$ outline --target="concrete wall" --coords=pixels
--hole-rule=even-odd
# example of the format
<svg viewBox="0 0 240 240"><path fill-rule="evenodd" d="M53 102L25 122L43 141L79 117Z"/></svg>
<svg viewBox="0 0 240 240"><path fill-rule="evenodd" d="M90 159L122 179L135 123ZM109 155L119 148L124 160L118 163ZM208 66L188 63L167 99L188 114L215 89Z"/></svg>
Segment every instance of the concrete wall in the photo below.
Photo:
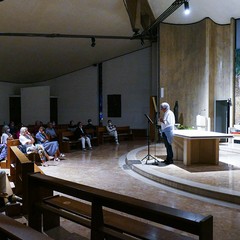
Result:
<svg viewBox="0 0 240 240"><path fill-rule="evenodd" d="M214 128L214 122L215 100L225 100L229 98L233 98L233 49L232 38L233 34L231 25L219 25L208 19L197 23L188 25L178 25L160 24L160 87L164 89L164 97L161 101L168 101L173 108L175 101L178 101L179 107L179 122L189 127L196 126L196 116L199 114L211 118L212 131Z"/></svg>
<svg viewBox="0 0 240 240"><path fill-rule="evenodd" d="M108 94L121 94L122 98L122 118L111 119L118 125L129 125L133 128L146 128L144 113L149 111L149 103L151 82L157 80L152 80L151 75L152 70L151 63L151 48L145 48L145 49L122 56L102 63L103 75L103 122L105 125L108 118L107 113L107 103L106 99ZM98 124L98 66L92 66L45 82L24 85L20 84L7 84L1 83L1 92L0 97L3 103L0 118L1 123L5 122L9 123L9 96L14 94L21 95L20 89L24 87L50 86L50 95L58 98L58 123L61 124L69 123L70 120L79 121L86 123L88 118L92 119L94 124ZM28 122L24 122L24 124L34 124L31 118ZM34 98L31 103L34 104ZM34 119L38 121L43 119Z"/></svg>
<svg viewBox="0 0 240 240"><path fill-rule="evenodd" d="M215 104L216 100L222 100L230 98L234 99L234 79L233 75L234 57L234 25L233 21L228 25L218 25L209 19L205 19L200 22L188 25L182 25L160 24L160 47L159 51L160 79L158 83L155 66L158 54L156 45L150 48L146 48L102 63L103 97L103 124L105 124L108 118L107 113L107 95L112 94L121 94L122 98L122 117L112 119L116 125L129 125L133 128L147 128L144 113L149 113L150 96L154 95L159 96L158 89L164 88L164 97L157 102L168 101L173 109L175 101L178 101L179 122L184 125L191 127L196 125L196 116L199 114L211 118L212 131L214 128L214 118ZM31 86L50 86L50 95L58 97L58 123L68 123L72 118L75 122L79 121L86 122L88 118L92 118L94 124L98 124L98 67L92 66L49 81L36 84L31 84ZM1 90L0 99L2 103L2 109L0 117L0 122L9 121L8 102L9 95L20 94L20 89L23 85L0 83Z"/></svg>

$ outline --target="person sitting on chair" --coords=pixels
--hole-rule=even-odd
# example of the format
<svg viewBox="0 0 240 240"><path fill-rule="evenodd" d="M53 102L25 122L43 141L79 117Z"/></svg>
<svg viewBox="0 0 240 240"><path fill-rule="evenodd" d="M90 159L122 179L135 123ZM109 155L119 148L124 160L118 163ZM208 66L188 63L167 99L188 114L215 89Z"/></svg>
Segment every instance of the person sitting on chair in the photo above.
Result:
<svg viewBox="0 0 240 240"><path fill-rule="evenodd" d="M35 137L36 137L37 143L42 145L49 156L54 156L54 161L60 161L59 157L60 158L66 157L65 156L65 155L61 153L60 154L59 145L57 141L50 141L48 140L48 136L45 132L45 129L42 125L39 129L39 130Z"/></svg>
<svg viewBox="0 0 240 240"><path fill-rule="evenodd" d="M113 125L111 120L108 120L108 125L106 127L107 130L109 135L114 137L116 144L119 144L118 138L118 134L117 129L115 125Z"/></svg>
<svg viewBox="0 0 240 240"><path fill-rule="evenodd" d="M49 138L49 141L58 141L58 137L56 132L53 126L53 123L52 122L48 122L47 126L48 125L45 131Z"/></svg>
<svg viewBox="0 0 240 240"><path fill-rule="evenodd" d="M88 123L85 127L84 129L85 129L88 134L88 135L90 138L90 139L96 136L96 125L95 127L92 123L92 120L90 119L88 119Z"/></svg>
<svg viewBox="0 0 240 240"><path fill-rule="evenodd" d="M13 192L9 182L8 177L5 171L4 170L0 170L0 197L9 197L14 194L13 193Z"/></svg>
<svg viewBox="0 0 240 240"><path fill-rule="evenodd" d="M76 130L77 126L77 124L76 126L74 120L71 120L68 126L67 130L70 131L74 132Z"/></svg>
<svg viewBox="0 0 240 240"><path fill-rule="evenodd" d="M0 151L0 161L6 160L5 159L7 156L7 140L13 139L12 135L11 135L9 126L7 125L6 125L2 127L2 134L1 138Z"/></svg>
<svg viewBox="0 0 240 240"><path fill-rule="evenodd" d="M28 132L28 128L26 127L21 127L20 132L19 140L22 145L26 147L26 150L27 154L28 154L32 152L36 152L39 154L42 164L42 166L47 167L48 165L46 161L48 160L52 160L54 157L48 155L44 149L44 147L40 144L38 144L34 145L35 141L35 140L32 135Z"/></svg>
<svg viewBox="0 0 240 240"><path fill-rule="evenodd" d="M86 151L86 146L85 148L86 141L90 150L92 149L91 142L90 138L87 135L84 129L83 130L83 126L81 122L78 122L77 127L74 133L76 139L80 140L82 144L82 150L85 151Z"/></svg>
<svg viewBox="0 0 240 240"><path fill-rule="evenodd" d="M16 203L18 201L22 202L22 198L19 197L14 194L11 187L8 177L5 171L4 170L0 170L0 205L1 211L5 209L3 209L7 203Z"/></svg>

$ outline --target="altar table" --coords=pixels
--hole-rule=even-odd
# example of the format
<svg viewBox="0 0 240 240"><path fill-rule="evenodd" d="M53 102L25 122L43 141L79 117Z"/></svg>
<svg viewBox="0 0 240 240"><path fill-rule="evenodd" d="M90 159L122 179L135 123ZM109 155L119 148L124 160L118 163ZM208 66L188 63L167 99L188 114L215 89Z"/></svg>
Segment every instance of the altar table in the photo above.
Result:
<svg viewBox="0 0 240 240"><path fill-rule="evenodd" d="M208 131L192 130L174 130L174 139L173 144L174 160L183 160L184 165L201 164L211 164L218 165L219 161L219 143L220 139L232 138L233 136L232 134L228 134Z"/></svg>

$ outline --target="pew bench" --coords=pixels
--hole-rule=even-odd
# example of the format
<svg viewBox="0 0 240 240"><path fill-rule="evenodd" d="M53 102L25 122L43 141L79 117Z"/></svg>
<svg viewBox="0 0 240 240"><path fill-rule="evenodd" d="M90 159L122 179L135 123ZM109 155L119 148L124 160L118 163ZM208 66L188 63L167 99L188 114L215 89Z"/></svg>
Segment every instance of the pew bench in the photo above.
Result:
<svg viewBox="0 0 240 240"><path fill-rule="evenodd" d="M11 162L10 169L10 174L9 179L14 182L15 188L13 192L19 196L21 196L23 200L22 205L22 212L26 214L27 204L28 206L27 200L28 196L27 195L27 174L30 173L38 172L42 174L44 174L42 170L32 161L23 153L21 152L17 146L11 146L10 149Z"/></svg>
<svg viewBox="0 0 240 240"><path fill-rule="evenodd" d="M111 228L118 232L113 234L116 236L120 236L126 234L131 235L134 237L142 239L160 239L156 236L161 236L161 239L189 240L193 239L193 238L176 233L153 225L145 222L129 218L126 216L104 209L103 212L103 216L106 229L105 228L106 233L112 233ZM86 227L90 228L91 224L91 205L83 202L77 201L73 199L63 196L56 195L52 197L44 199L43 203L37 206L46 211L51 211L67 219L82 225Z"/></svg>
<svg viewBox="0 0 240 240"><path fill-rule="evenodd" d="M58 137L59 135L59 143L60 151L64 153L66 153L70 152L71 149L75 147L81 149L82 145L80 140L76 140L74 134L74 132L67 130L62 130L64 131L60 131ZM98 137L97 137L92 129L85 129L86 133L90 135L91 144L95 146L96 146L99 144L98 141Z"/></svg>
<svg viewBox="0 0 240 240"><path fill-rule="evenodd" d="M7 240L11 239L18 240L16 239L27 240L31 239L34 240L48 240L53 239L27 226L5 215L1 214L0 215L0 239L3 240Z"/></svg>
<svg viewBox="0 0 240 240"><path fill-rule="evenodd" d="M119 141L124 140L133 140L133 135L132 131L129 126L119 126L121 127L117 127L118 137ZM114 141L114 137L109 135L105 126L101 126L103 127L98 127L99 142L102 143L104 143L106 141Z"/></svg>
<svg viewBox="0 0 240 240"><path fill-rule="evenodd" d="M180 210L154 203L95 188L61 179L39 174L30 174L28 180L29 204L29 225L37 230L49 230L60 225L60 217L65 218L91 229L91 240L116 239L124 239L128 240L139 239L149 239L153 240L166 239L196 239L196 235L201 240L213 240L213 218L211 215L205 216L195 213ZM65 195L63 196L53 196L53 191Z"/></svg>
<svg viewBox="0 0 240 240"><path fill-rule="evenodd" d="M70 151L73 147L78 148L82 147L81 146L81 142L79 140L75 140L74 132L68 130L64 130L59 132L59 147L61 152L66 153L70 152Z"/></svg>

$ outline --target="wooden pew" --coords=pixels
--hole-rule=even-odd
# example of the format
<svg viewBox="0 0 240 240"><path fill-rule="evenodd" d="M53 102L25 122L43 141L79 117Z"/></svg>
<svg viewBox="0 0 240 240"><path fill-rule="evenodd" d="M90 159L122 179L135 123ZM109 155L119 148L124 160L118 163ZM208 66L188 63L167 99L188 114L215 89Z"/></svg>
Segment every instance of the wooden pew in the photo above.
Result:
<svg viewBox="0 0 240 240"><path fill-rule="evenodd" d="M124 140L133 140L133 135L132 131L129 126L118 126L117 129L119 141ZM112 140L114 141L114 137L113 137L109 135L105 126L100 126L98 127L97 128L97 132L99 140L99 143L102 144L105 142L103 141Z"/></svg>
<svg viewBox="0 0 240 240"><path fill-rule="evenodd" d="M13 192L17 195L21 197L22 197L22 213L26 213L27 205L27 191L26 187L27 183L27 174L30 173L39 172L43 174L42 170L32 161L38 157L39 160L39 157L37 153L30 154L28 155L23 153L19 150L18 145L20 145L20 141L18 139L14 139L12 140L8 140L7 145L7 157L5 169L6 168L10 169L10 176L8 176L9 180L14 183L15 187L13 188Z"/></svg>
<svg viewBox="0 0 240 240"><path fill-rule="evenodd" d="M8 239L15 240L20 240L18 239L25 240L30 240L28 239L35 240L49 240L53 238L51 238L17 221L5 215L1 214L0 215L0 239L3 240L10 240Z"/></svg>
<svg viewBox="0 0 240 240"><path fill-rule="evenodd" d="M12 182L14 182L15 186L14 193L19 196L21 196L23 201L22 204L22 212L26 214L28 202L27 201L28 198L27 193L27 175L30 173L39 172L43 174L42 170L33 162L29 160L27 156L23 153L21 152L17 146L11 146L10 149L10 156L12 156L11 161L10 171L10 175L9 177Z"/></svg>
<svg viewBox="0 0 240 240"><path fill-rule="evenodd" d="M185 239L191 239L191 236L184 236L179 232L169 231L164 227L169 227L198 236L200 240L213 240L213 216L205 216L198 214L180 210L154 203L137 199L87 186L48 176L39 174L31 174L28 179L29 209L28 213L29 225L40 232L42 228L46 230L59 226L61 217L71 220L91 229L91 240L113 239ZM51 195L54 190L65 195L64 197ZM65 197L69 195L72 197Z"/></svg>
<svg viewBox="0 0 240 240"><path fill-rule="evenodd" d="M121 140L125 139L129 140L133 140L133 135L132 131L129 126L119 126L118 128L117 126L118 135L120 139Z"/></svg>
<svg viewBox="0 0 240 240"><path fill-rule="evenodd" d="M70 151L72 147L76 147L80 148L81 146L80 142L79 140L75 140L74 132L67 130L63 129L65 130L60 131L58 135L59 137L59 147L61 152L66 153L70 152ZM68 140L64 140L64 138L70 139Z"/></svg>
<svg viewBox="0 0 240 240"><path fill-rule="evenodd" d="M76 140L73 132L68 130L62 130L61 132L60 130L58 134L59 138L59 147L61 152L66 153L70 152L71 148L76 147L80 149L81 149L81 142L78 140ZM96 146L99 145L97 134L96 135L92 129L85 129L86 133L93 136L94 137L90 138L91 140L91 144ZM64 138L68 138L70 140L64 140Z"/></svg>

